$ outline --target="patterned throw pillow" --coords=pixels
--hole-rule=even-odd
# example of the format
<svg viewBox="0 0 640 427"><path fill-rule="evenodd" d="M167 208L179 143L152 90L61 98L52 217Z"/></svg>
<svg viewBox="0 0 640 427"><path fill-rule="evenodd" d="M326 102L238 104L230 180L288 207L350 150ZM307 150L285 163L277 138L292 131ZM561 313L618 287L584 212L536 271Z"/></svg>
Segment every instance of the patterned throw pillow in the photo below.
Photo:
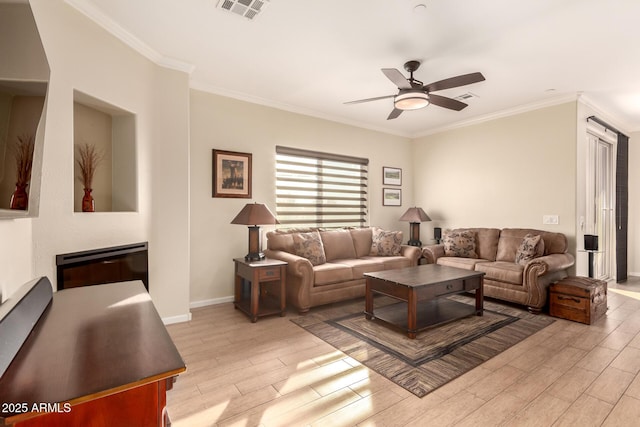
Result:
<svg viewBox="0 0 640 427"><path fill-rule="evenodd" d="M475 232L466 230L447 230L443 232L442 238L444 246L445 256L469 258L478 258L476 251Z"/></svg>
<svg viewBox="0 0 640 427"><path fill-rule="evenodd" d="M299 233L293 234L294 247L294 251L296 255L303 257L309 260L314 266L326 263L326 257L324 251L324 249L320 235L318 231L313 231L315 232Z"/></svg>
<svg viewBox="0 0 640 427"><path fill-rule="evenodd" d="M370 254L372 256L401 256L401 247L403 235L401 231L386 231L376 227L372 229L372 244Z"/></svg>
<svg viewBox="0 0 640 427"><path fill-rule="evenodd" d="M516 253L515 262L520 265L524 265L532 259L542 255L544 251L544 242L539 235L526 234L524 237L522 242Z"/></svg>

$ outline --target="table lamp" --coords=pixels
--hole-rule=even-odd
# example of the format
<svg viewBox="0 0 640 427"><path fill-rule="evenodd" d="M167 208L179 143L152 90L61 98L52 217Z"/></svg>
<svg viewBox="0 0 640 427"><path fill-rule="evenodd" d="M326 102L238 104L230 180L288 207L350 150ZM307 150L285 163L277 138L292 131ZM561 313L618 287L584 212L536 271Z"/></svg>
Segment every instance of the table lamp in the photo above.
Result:
<svg viewBox="0 0 640 427"><path fill-rule="evenodd" d="M279 222L265 204L252 203L254 204L246 204L244 207L230 223L235 224L248 225L249 233L249 241L248 239L249 252L244 258L248 261L256 261L263 260L265 257L261 250L261 242L260 229L259 225L274 224L279 224Z"/></svg>
<svg viewBox="0 0 640 427"><path fill-rule="evenodd" d="M410 238L407 245L422 247L422 243L420 240L420 223L422 222L431 221L430 217L426 214L422 208L418 207L412 207L407 210L399 219L401 221L405 221L410 222Z"/></svg>

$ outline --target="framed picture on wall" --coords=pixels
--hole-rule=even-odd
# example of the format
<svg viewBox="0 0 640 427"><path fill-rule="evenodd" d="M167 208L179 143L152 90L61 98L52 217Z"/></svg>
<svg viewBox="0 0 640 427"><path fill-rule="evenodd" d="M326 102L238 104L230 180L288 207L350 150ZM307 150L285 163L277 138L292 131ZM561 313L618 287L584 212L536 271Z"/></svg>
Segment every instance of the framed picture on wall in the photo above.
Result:
<svg viewBox="0 0 640 427"><path fill-rule="evenodd" d="M383 188L383 206L401 206L402 202L401 189L391 188Z"/></svg>
<svg viewBox="0 0 640 427"><path fill-rule="evenodd" d="M383 185L398 185L398 186L402 185L402 169L398 168L388 167L383 167Z"/></svg>
<svg viewBox="0 0 640 427"><path fill-rule="evenodd" d="M213 149L213 192L212 197L241 198L252 198L252 153L243 153Z"/></svg>

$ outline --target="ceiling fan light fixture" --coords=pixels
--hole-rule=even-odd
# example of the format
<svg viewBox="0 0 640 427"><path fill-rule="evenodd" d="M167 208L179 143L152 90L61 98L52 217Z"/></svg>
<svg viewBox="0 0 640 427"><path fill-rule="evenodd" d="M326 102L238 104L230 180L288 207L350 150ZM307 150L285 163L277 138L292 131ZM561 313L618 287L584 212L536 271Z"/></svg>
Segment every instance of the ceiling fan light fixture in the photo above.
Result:
<svg viewBox="0 0 640 427"><path fill-rule="evenodd" d="M429 98L427 94L421 91L409 91L411 92L402 93L396 96L394 100L394 105L396 109L403 110L415 110L423 108L429 105Z"/></svg>

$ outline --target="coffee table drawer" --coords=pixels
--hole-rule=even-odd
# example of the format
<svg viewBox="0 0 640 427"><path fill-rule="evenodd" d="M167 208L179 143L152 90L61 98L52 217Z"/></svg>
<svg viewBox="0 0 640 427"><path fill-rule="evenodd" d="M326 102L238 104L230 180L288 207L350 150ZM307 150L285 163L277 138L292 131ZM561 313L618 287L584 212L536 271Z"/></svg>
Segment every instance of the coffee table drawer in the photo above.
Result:
<svg viewBox="0 0 640 427"><path fill-rule="evenodd" d="M431 290L435 297L452 293L458 293L464 291L465 289L464 281L458 281L454 282L444 283L432 285Z"/></svg>

